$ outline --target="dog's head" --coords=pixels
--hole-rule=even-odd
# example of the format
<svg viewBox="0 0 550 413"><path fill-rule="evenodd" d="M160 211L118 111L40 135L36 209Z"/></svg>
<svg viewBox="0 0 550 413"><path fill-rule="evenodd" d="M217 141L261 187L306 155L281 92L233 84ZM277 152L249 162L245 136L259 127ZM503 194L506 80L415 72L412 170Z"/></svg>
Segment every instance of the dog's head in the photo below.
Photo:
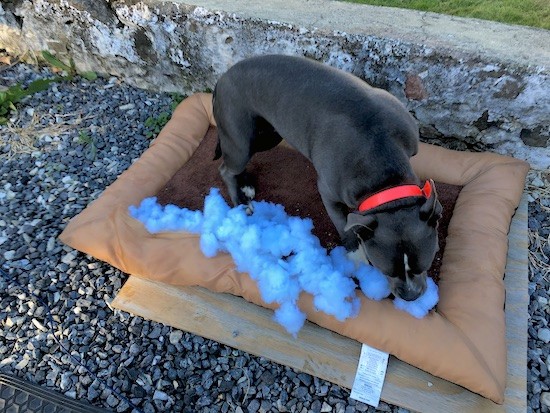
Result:
<svg viewBox="0 0 550 413"><path fill-rule="evenodd" d="M437 198L435 187L431 181L430 193L423 197L416 197L411 206L411 199L396 201L375 208L371 211L349 213L345 230L349 236L355 236L359 243L359 248L369 262L386 275L390 283L392 294L408 301L416 300L426 289L427 270L430 268L438 248L437 224L442 212L442 207Z"/></svg>

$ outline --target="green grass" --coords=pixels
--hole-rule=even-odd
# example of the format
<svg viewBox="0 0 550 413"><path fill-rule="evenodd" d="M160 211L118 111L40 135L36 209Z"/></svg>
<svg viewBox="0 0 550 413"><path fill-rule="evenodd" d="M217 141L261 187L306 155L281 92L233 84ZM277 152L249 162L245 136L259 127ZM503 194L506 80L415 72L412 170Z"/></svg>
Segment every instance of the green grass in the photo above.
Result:
<svg viewBox="0 0 550 413"><path fill-rule="evenodd" d="M95 160L97 152L97 148L94 139L89 135L87 131L81 130L79 133L77 140L78 144L83 145L86 150L86 157L91 160Z"/></svg>
<svg viewBox="0 0 550 413"><path fill-rule="evenodd" d="M466 17L470 17L501 22L506 23L536 27L550 30L550 0L347 0L352 2L373 5L395 7L434 12L444 14Z"/></svg>
<svg viewBox="0 0 550 413"><path fill-rule="evenodd" d="M39 79L30 83L28 87L24 88L19 84L17 84L5 89L0 89L0 125L8 124L8 118L11 112L17 110L15 104L18 103L26 97L43 90L47 89L52 82L57 81L57 79Z"/></svg>

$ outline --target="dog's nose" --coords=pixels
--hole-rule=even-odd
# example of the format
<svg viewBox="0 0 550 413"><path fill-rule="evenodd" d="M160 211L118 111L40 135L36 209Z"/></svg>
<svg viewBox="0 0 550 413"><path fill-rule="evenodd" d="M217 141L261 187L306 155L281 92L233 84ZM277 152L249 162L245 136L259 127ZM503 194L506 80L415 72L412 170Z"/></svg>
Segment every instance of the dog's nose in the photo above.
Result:
<svg viewBox="0 0 550 413"><path fill-rule="evenodd" d="M401 289L398 293L399 297L406 301L413 301L417 299L421 294L421 293L417 291L405 290L403 292Z"/></svg>
<svg viewBox="0 0 550 413"><path fill-rule="evenodd" d="M406 281L398 287L398 296L407 301L413 301L420 297L426 290L427 286L427 273L423 272L425 273L417 274L408 273L406 277Z"/></svg>

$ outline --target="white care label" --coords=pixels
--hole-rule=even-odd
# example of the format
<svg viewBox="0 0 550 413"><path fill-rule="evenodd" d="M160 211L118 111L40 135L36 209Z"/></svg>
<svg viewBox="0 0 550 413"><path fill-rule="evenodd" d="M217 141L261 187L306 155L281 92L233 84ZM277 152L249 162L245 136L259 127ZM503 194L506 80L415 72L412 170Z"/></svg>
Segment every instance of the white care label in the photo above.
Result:
<svg viewBox="0 0 550 413"><path fill-rule="evenodd" d="M356 374L350 396L352 398L377 408L379 404L381 393L385 378L389 355L385 352L381 351L362 343L361 353Z"/></svg>

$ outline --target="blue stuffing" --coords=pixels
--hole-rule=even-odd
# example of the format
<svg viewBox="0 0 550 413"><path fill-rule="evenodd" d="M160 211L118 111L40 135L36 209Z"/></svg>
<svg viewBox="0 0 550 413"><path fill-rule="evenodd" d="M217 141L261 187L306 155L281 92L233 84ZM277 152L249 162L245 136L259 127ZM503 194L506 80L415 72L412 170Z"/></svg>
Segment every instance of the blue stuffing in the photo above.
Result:
<svg viewBox="0 0 550 413"><path fill-rule="evenodd" d="M205 200L204 212L190 210L172 205L160 206L154 197L144 199L138 207L129 206L130 215L144 224L146 229L152 233L167 231L185 231L200 234L200 248L206 257L213 257L219 252L228 252L232 257L238 271L247 273L257 282L262 300L269 304L278 302L279 306L273 318L295 337L307 317L296 305L300 294L304 290L312 295L315 308L343 321L358 314L360 303L355 291L357 286L352 277L356 277L364 294L370 299L381 300L390 294L389 284L385 276L375 268L366 264L355 265L347 256L344 247L336 247L328 255L317 237L312 234L313 224L311 220L287 215L283 206L263 201L253 201L254 213L248 217L243 206L232 208L227 204L216 188L212 188ZM393 301L397 309L406 311L418 318L424 317L438 301L437 286L428 278L428 291L415 302L408 302L398 298Z"/></svg>

